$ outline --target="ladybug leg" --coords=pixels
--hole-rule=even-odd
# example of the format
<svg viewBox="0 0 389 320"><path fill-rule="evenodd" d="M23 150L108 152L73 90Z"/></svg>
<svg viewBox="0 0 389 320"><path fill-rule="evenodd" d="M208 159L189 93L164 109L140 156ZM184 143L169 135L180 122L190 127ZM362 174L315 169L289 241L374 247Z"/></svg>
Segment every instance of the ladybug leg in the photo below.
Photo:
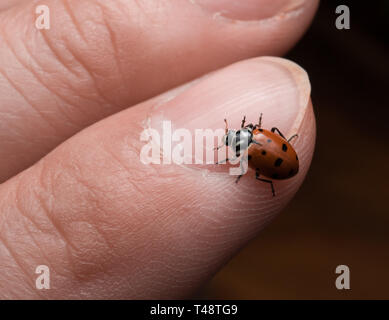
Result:
<svg viewBox="0 0 389 320"><path fill-rule="evenodd" d="M223 144L213 149L214 150L218 150L226 145Z"/></svg>
<svg viewBox="0 0 389 320"><path fill-rule="evenodd" d="M245 171L243 167L243 161L248 161L248 158L247 153L241 157L240 163L241 173L237 178L235 182L236 183L238 183L241 177L244 175Z"/></svg>
<svg viewBox="0 0 389 320"><path fill-rule="evenodd" d="M258 168L256 170L256 179L267 183L270 183L272 192L272 195L275 196L275 192L274 188L273 183L271 180L260 178L260 172Z"/></svg>
<svg viewBox="0 0 389 320"><path fill-rule="evenodd" d="M278 128L274 127L271 130L271 132L273 132L277 131L280 136L289 142L296 137L298 137L298 135L296 134L292 135L289 139L286 139L284 135L282 134Z"/></svg>
<svg viewBox="0 0 389 320"><path fill-rule="evenodd" d="M280 136L286 140L287 140L283 134L282 134L278 128L274 127L271 129L271 132L275 133L273 132L277 131L277 132Z"/></svg>
<svg viewBox="0 0 389 320"><path fill-rule="evenodd" d="M230 160L234 161L238 159L237 157L236 157L232 159L228 158L225 159L217 162L214 164L219 164L226 163L228 161L232 161Z"/></svg>
<svg viewBox="0 0 389 320"><path fill-rule="evenodd" d="M296 134L292 135L288 140L288 142L289 142L296 137L298 137L298 135Z"/></svg>
<svg viewBox="0 0 389 320"><path fill-rule="evenodd" d="M233 158L227 158L223 160L219 161L214 164L218 164L225 163L228 161L235 161L240 158L238 157L241 157L242 160L243 155L242 157L240 156L242 155L238 152L239 153L235 153L235 157Z"/></svg>

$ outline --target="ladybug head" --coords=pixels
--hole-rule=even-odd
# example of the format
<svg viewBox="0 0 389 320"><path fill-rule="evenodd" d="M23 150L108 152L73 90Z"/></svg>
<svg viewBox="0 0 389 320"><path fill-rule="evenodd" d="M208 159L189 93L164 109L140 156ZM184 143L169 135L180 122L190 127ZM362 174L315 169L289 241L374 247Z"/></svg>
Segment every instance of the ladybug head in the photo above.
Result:
<svg viewBox="0 0 389 320"><path fill-rule="evenodd" d="M248 148L252 141L252 130L248 126L237 131L233 130L228 130L226 134L223 137L223 144L227 146L232 148L237 154L242 150L244 150Z"/></svg>
<svg viewBox="0 0 389 320"><path fill-rule="evenodd" d="M233 145L236 139L236 131L234 130L228 130L226 134L223 136L222 141L224 145L229 146Z"/></svg>

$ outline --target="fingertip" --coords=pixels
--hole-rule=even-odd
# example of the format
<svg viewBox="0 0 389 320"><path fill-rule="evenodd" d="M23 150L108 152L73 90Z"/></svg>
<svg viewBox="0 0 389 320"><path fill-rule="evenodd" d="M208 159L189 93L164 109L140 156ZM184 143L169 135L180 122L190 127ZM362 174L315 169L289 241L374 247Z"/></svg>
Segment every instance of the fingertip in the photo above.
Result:
<svg viewBox="0 0 389 320"><path fill-rule="evenodd" d="M187 87L174 98L153 108L151 114L151 127L160 130L162 121L171 121L173 131L182 127L192 132L198 129L212 129L224 133L223 119L228 118L229 129L239 129L244 114L248 123L257 123L259 115L263 113L262 125L264 129L278 128L288 137L298 133L299 137L293 142L300 159L300 171L296 177L284 181L280 180L275 182L277 196L273 197L267 185L259 183L255 178L255 174L251 169L247 172L238 184L232 183L236 177L230 175L226 165L214 166L209 166L205 149L202 160L204 165L185 164L187 168L196 170L189 171L188 176L201 174L201 180L210 191L221 190L219 202L224 203L228 202L233 207L240 203L241 216L245 216L247 212L255 211L264 216L272 216L282 208L293 196L300 186L308 170L313 153L315 137L315 121L310 97L311 87L307 72L297 64L289 60L275 57L261 57L238 62L208 76ZM217 151L210 148L218 162L220 156ZM194 138L192 145L197 144ZM193 163L197 160L193 157Z"/></svg>

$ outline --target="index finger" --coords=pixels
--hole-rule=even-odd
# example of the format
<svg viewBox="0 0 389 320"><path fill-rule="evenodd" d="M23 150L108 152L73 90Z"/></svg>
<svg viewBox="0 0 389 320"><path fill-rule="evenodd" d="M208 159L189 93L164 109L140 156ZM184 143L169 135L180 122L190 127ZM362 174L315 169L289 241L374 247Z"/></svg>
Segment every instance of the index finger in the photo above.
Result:
<svg viewBox="0 0 389 320"><path fill-rule="evenodd" d="M50 29L37 29L35 22L37 1L27 1L21 5L0 13L0 95L2 99L0 107L0 181L4 181L32 164L60 143L80 130L105 117L203 74L244 58L266 54L277 55L283 53L294 44L306 29L314 14L317 4L317 0L279 0L276 6L274 0L264 0L260 2L253 21L243 21L255 3L248 7L236 5L229 8L229 12L235 8L244 17L232 16L224 17L222 8L209 6L209 1L164 1L48 0L43 3L49 9Z"/></svg>

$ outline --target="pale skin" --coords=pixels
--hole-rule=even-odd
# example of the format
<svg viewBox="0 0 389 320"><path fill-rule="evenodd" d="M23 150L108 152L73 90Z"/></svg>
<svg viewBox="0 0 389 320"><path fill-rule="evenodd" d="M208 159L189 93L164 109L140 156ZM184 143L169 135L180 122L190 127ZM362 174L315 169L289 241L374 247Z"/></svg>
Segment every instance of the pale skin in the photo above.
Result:
<svg viewBox="0 0 389 320"><path fill-rule="evenodd" d="M51 29L43 32L34 27L36 1L6 0L0 6L0 181L0 299L120 298L181 298L190 296L279 212L298 190L309 168L315 141L315 124L310 97L310 85L306 72L291 62L278 58L260 57L282 55L297 42L312 20L317 7L317 1L286 1L247 0L247 7L227 6L227 19L214 14L225 4L220 0L205 8L207 1L146 1L50 0L44 1L51 11ZM300 173L292 179L275 183L278 197L272 197L268 185L257 181L251 171L236 185L226 169L213 165L194 170L178 165L144 165L139 160L139 152L144 144L139 138L145 120L149 118L152 126L159 130L161 114L172 121L175 127L223 129L223 119L228 118L229 128L239 128L243 115L254 123L263 112L263 128L279 127L285 135L299 134L293 142L300 158ZM35 267L46 264L51 270L51 290L35 289ZM170 90L214 70L218 70L180 89Z"/></svg>

